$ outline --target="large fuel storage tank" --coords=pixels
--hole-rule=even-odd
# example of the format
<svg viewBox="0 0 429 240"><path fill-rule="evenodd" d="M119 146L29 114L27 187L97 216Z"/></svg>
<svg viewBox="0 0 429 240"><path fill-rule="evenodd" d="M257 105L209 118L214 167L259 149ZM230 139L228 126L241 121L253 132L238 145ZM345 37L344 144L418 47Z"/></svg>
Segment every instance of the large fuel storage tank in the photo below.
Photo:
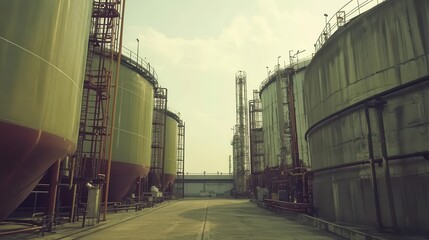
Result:
<svg viewBox="0 0 429 240"><path fill-rule="evenodd" d="M407 231L428 233L429 229L428 203L429 199L429 98L429 68L428 60L429 38L429 2L420 0L400 1L385 1L366 13L355 18L339 29L322 47L315 55L306 72L304 87L305 108L308 114L308 128L307 136L312 165L314 206L319 216L330 220L354 224L392 227Z"/></svg>
<svg viewBox="0 0 429 240"><path fill-rule="evenodd" d="M299 166L310 166L311 164L308 152L308 145L305 136L306 130L308 129L307 118L307 113L304 104L304 97L305 93L303 90L304 78L307 66L311 60L308 59L304 59L300 61L293 65L294 70L291 75L292 80L293 84L293 98L295 113L296 133L296 137L299 160Z"/></svg>
<svg viewBox="0 0 429 240"><path fill-rule="evenodd" d="M0 26L0 133L0 221L6 217L25 199L47 170L56 160L61 159L75 151L77 141L81 99L88 39L92 2L84 0L52 1L47 0L33 1L17 0L15 1L0 1L0 18L2 22Z"/></svg>
<svg viewBox="0 0 429 240"><path fill-rule="evenodd" d="M307 126L306 116L303 99L303 83L306 67L310 60L304 60L287 68L277 70L264 81L261 85L260 92L260 96L262 104L262 118L263 134L264 156L265 168L284 166L292 167L292 153L293 149L292 142L292 133L296 130L296 142L299 155L299 166L309 166L309 161L307 147L307 143L304 137ZM290 110L293 106L294 116L290 115ZM289 105L289 101L293 101L293 105ZM287 87L292 82L292 88ZM294 97L289 96L292 91ZM292 125L295 125L294 129L292 129ZM293 118L294 123L290 122Z"/></svg>
<svg viewBox="0 0 429 240"><path fill-rule="evenodd" d="M281 148L280 131L281 119L282 117L284 122L283 110L281 110L283 107L283 103L278 101L278 91L282 91L282 88L280 78L281 73L280 69L276 74L269 76L267 80L262 83L260 90L260 96L262 104L263 133L264 156L265 164L264 168L267 167L275 167L281 164L280 160Z"/></svg>
<svg viewBox="0 0 429 240"><path fill-rule="evenodd" d="M173 184L176 177L176 172L178 144L178 128L180 121L180 117L172 111L168 110L166 112L167 115L166 120L166 134L165 143L164 170L163 183L164 191L169 185Z"/></svg>
<svg viewBox="0 0 429 240"><path fill-rule="evenodd" d="M156 85L156 75L150 65L140 59L137 65L136 55L124 47L119 74L118 93L116 101L115 124L112 148L112 154L111 177L109 189L109 201L121 201L132 189L134 184L140 178L146 177L150 169L151 161L151 148L154 89Z"/></svg>

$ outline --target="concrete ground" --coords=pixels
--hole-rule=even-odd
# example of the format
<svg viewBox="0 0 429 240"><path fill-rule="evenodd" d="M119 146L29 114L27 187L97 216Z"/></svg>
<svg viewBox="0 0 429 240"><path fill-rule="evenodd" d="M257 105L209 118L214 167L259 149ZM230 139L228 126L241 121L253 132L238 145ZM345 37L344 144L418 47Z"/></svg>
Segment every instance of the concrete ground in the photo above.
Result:
<svg viewBox="0 0 429 240"><path fill-rule="evenodd" d="M36 235L26 234L14 237L10 236L6 239L108 239L181 239L186 240L223 239L261 239L265 240L276 239L307 239L311 240L342 239L336 236L309 225L305 225L288 218L257 207L248 200L222 199L196 199L190 200L174 201L158 205L157 207L142 210L144 211L113 214L108 214L108 220L93 227L80 228L81 223L69 224L57 228L55 233L47 233L43 238Z"/></svg>

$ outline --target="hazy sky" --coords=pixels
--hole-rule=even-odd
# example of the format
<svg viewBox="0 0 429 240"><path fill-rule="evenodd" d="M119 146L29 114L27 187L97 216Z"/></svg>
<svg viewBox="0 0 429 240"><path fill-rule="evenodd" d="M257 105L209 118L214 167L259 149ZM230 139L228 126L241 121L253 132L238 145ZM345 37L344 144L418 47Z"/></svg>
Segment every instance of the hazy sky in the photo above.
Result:
<svg viewBox="0 0 429 240"><path fill-rule="evenodd" d="M313 45L323 28L325 21L324 12L330 17L349 0L174 0L126 0L124 36L124 46L136 51L137 47L136 37L140 40L140 56L145 57L155 69L161 86L168 88L169 107L179 112L181 117L186 123L186 142L185 171L191 173L206 171L211 173L220 172L228 173L228 159L232 152L232 128L235 124L235 73L241 69L247 72L247 88L249 101L253 89L257 89L267 75L266 65L271 69L277 64L277 57L281 56L280 61L282 65L289 62L289 50L306 50L299 58L311 55L314 51Z"/></svg>

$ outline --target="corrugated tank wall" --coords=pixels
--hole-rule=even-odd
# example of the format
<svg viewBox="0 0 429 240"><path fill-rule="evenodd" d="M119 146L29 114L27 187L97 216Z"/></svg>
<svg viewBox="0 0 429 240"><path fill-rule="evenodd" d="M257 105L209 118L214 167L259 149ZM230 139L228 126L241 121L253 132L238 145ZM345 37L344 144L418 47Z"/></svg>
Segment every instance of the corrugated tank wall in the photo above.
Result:
<svg viewBox="0 0 429 240"><path fill-rule="evenodd" d="M375 159L383 157L379 120L383 121L385 130L387 158L400 158L400 160L389 161L392 187L393 208L396 218L391 214L387 183L383 167L376 165L376 182L379 187L381 220L384 226L392 226L395 219L401 230L428 233L429 225L428 211L429 191L429 161L420 156L412 157L410 155L422 155L429 150L429 99L428 68L429 30L429 2L420 0L400 1L384 1L373 9L354 19L334 34L316 54L307 69L304 88L305 106L308 113L308 122L310 130L308 134L309 148L313 170L337 165L369 160L369 143L373 143ZM366 164L340 169L316 173L313 184L314 204L320 217L335 221L366 225L376 225L376 207L370 167ZM364 109L366 103L370 105L369 114L372 141L368 141L369 130ZM354 106L350 111L342 113L338 112ZM378 104L380 110L375 109L373 104ZM396 93L386 95L389 90ZM330 116L329 121L322 121ZM398 91L406 86L406 90Z"/></svg>
<svg viewBox="0 0 429 240"><path fill-rule="evenodd" d="M307 115L304 104L304 97L305 93L303 89L304 79L306 68L310 60L305 60L297 64L297 69L294 75L293 74L294 95L295 102L294 103L296 115L296 127L298 143L299 159L305 166L311 165L308 152L308 146L307 142L305 138L305 134L308 128Z"/></svg>
<svg viewBox="0 0 429 240"><path fill-rule="evenodd" d="M261 91L260 93L262 105L263 132L264 158L266 167L274 167L279 166L280 162L280 143L279 124L277 93L278 89L277 89L275 76L272 76L269 81Z"/></svg>

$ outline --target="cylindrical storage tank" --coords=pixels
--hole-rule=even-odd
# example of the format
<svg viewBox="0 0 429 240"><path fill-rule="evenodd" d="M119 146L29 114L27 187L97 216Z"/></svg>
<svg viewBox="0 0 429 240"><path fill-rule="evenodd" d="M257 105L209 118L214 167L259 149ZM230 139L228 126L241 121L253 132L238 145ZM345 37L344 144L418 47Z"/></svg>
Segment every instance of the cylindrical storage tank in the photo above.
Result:
<svg viewBox="0 0 429 240"><path fill-rule="evenodd" d="M315 55L306 72L304 87L305 106L308 114L308 132L307 136L313 171L331 168L331 170L315 172L313 178L313 188L314 206L319 216L334 221L360 225L375 225L394 226L396 222L400 230L429 233L429 217L428 213L429 191L429 100L429 69L428 60L429 38L429 1L411 0L409 1L385 1L369 11L353 19L334 34ZM375 164L372 169L368 161L374 154L374 159L390 159L387 166L385 160L381 165ZM358 164L347 167L340 166Z"/></svg>
<svg viewBox="0 0 429 240"><path fill-rule="evenodd" d="M111 179L109 187L109 201L121 201L133 190L134 186L138 179L146 177L150 169L151 161L152 118L153 114L153 107L154 87L156 83L156 78L151 74L147 74L152 70L145 66L137 65L134 59L134 55L124 47L119 74L118 85L118 93L116 101L115 123L112 148ZM112 76L115 76L117 70L114 70ZM143 61L139 60L139 63Z"/></svg>
<svg viewBox="0 0 429 240"><path fill-rule="evenodd" d="M165 146L164 165L163 188L164 186L163 192L169 185L173 184L176 177L177 156L178 140L178 126L180 122L180 117L172 111L167 110L166 113L167 114L166 119L166 131Z"/></svg>
<svg viewBox="0 0 429 240"><path fill-rule="evenodd" d="M308 145L305 139L305 134L308 128L307 119L307 113L304 104L304 96L305 92L303 90L304 78L307 66L311 60L308 59L300 61L294 66L296 70L292 76L293 81L294 103L295 108L296 124L296 128L297 140L299 156L299 161L301 165L307 167L311 166L310 159L308 153Z"/></svg>
<svg viewBox="0 0 429 240"><path fill-rule="evenodd" d="M39 181L45 172L56 160L64 158L68 154L73 153L76 147L80 113L80 107L88 41L90 19L92 7L92 1L80 0L56 1L44 0L36 1L16 0L14 1L0 1L0 18L2 22L0 26L0 72L2 76L0 80L0 191L0 221L6 217L24 200Z"/></svg>
<svg viewBox="0 0 429 240"><path fill-rule="evenodd" d="M310 60L303 60L296 64L292 67L278 70L261 84L260 94L262 105L263 144L264 148L264 156L265 168L277 167L281 165L292 168L292 143L291 139L294 130L289 119L291 116L289 112L291 107L288 104L291 98L288 95L288 77L293 85L293 105L295 112L295 116L298 156L299 162L297 167L310 165L308 156L307 143L305 140L305 132L307 129L306 112L304 107L303 90L303 84L306 67ZM280 132L284 132L282 141ZM282 152L282 145L284 149Z"/></svg>
<svg viewBox="0 0 429 240"><path fill-rule="evenodd" d="M266 82L262 83L260 91L260 96L262 104L263 133L264 157L265 166L261 166L264 168L269 167L276 167L280 165L281 140L280 139L280 123L278 107L278 101L277 94L278 88L277 79L281 77L276 74L269 76ZM278 74L281 75L280 71Z"/></svg>

